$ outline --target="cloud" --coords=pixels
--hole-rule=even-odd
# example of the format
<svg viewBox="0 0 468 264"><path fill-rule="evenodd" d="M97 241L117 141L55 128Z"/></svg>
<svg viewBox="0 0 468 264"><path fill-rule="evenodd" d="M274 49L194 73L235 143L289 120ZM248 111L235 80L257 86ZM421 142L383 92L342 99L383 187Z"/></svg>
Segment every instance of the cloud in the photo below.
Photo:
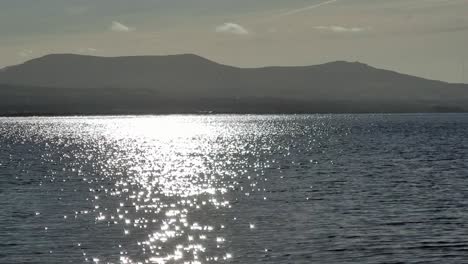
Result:
<svg viewBox="0 0 468 264"><path fill-rule="evenodd" d="M327 1L313 5L298 9L292 10L289 11L281 14L278 16L287 16L299 13L313 9L326 5L334 3L338 1L339 0L330 0L328 1Z"/></svg>
<svg viewBox="0 0 468 264"><path fill-rule="evenodd" d="M357 33L369 30L371 28L353 27L348 27L333 25L329 26L318 26L314 27L315 29L324 31L328 31L336 33Z"/></svg>
<svg viewBox="0 0 468 264"><path fill-rule="evenodd" d="M224 33L240 35L248 35L249 33L249 31L241 25L233 23L225 23L217 27L216 28L216 32L220 33Z"/></svg>
<svg viewBox="0 0 468 264"><path fill-rule="evenodd" d="M27 50L23 50L19 52L18 51L18 56L22 58L27 58L32 56L33 55L33 51L28 49Z"/></svg>
<svg viewBox="0 0 468 264"><path fill-rule="evenodd" d="M133 31L136 29L131 27L130 27L123 24L117 21L113 21L111 25L110 30L116 32L128 32Z"/></svg>

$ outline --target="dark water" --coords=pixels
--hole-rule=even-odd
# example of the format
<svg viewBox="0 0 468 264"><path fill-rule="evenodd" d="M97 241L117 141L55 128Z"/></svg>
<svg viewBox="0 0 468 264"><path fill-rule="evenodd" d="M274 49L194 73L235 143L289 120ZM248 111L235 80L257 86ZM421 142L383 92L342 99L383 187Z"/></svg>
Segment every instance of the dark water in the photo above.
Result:
<svg viewBox="0 0 468 264"><path fill-rule="evenodd" d="M88 262L111 263L277 263L468 263L468 115L445 114L441 115L336 115L284 116L169 116L145 117L43 118L0 118L0 263L79 263Z"/></svg>

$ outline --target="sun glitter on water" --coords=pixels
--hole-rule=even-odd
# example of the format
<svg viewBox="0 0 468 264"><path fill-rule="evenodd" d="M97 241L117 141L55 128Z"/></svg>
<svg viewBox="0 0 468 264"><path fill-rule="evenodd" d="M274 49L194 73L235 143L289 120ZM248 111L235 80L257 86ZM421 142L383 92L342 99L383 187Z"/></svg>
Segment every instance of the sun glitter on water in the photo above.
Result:
<svg viewBox="0 0 468 264"><path fill-rule="evenodd" d="M200 222L191 218L200 211L214 210L231 207L224 195L232 187L221 181L227 172L220 161L214 159L222 146L217 143L219 132L219 127L210 126L207 122L195 123L189 119L168 117L157 118L157 122L152 118L143 118L129 119L126 127L119 127L120 122L105 124L94 136L105 138L106 143L112 145L114 158L104 157L98 161L108 171L116 171L116 168L126 168L117 173L103 175L113 179L114 186L104 191L109 194L108 201L115 200L115 207L101 205L101 200L96 195L93 202L95 206L96 221L122 226L124 236L134 240L143 254L144 258L131 256L122 248L120 260L123 263L136 263L140 261L152 263L202 263L233 258L232 254L224 251L225 238L218 236L221 230L220 223L210 224L210 221Z"/></svg>

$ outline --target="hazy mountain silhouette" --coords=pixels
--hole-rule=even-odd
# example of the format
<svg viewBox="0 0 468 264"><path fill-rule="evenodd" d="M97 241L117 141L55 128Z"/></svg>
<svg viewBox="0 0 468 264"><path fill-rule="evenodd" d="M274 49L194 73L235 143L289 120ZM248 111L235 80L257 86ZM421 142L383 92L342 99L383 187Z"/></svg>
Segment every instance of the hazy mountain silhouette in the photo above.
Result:
<svg viewBox="0 0 468 264"><path fill-rule="evenodd" d="M181 113L205 111L240 113L373 112L429 112L450 111L455 112L468 111L468 84L451 84L439 81L434 81L385 70L377 69L362 63L338 61L314 66L287 67L238 68L219 64L198 56L189 54L164 56L100 57L64 54L46 56L0 70L0 114L114 114L137 113Z"/></svg>

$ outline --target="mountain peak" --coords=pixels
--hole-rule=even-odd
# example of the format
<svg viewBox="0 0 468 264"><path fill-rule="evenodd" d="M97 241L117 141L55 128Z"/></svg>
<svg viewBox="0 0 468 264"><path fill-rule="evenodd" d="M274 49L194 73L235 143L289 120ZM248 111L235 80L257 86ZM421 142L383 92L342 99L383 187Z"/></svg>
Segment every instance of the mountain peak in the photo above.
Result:
<svg viewBox="0 0 468 264"><path fill-rule="evenodd" d="M84 60L92 58L100 58L100 57L89 55L84 55L68 53L56 53L52 54L49 54L29 60L24 62L22 65L27 65L39 63L58 62L62 62L66 61L70 62L74 62L77 60ZM16 66L11 66L14 67Z"/></svg>
<svg viewBox="0 0 468 264"><path fill-rule="evenodd" d="M142 55L120 56L115 56L117 57L109 56L98 56L82 54L68 53L54 53L48 54L31 60L29 61L41 60L62 59L85 58L94 58L107 59L130 58L181 58L188 59L209 60L196 54L188 53L180 54L158 55Z"/></svg>
<svg viewBox="0 0 468 264"><path fill-rule="evenodd" d="M189 53L185 54L163 55L144 55L130 56L108 57L88 55L65 53L58 53L56 54L50 54L27 61L22 64L4 68L5 71L19 67L26 66L45 66L43 67L52 66L65 65L69 66L73 65L77 66L78 65L102 63L117 65L124 63L142 64L151 63L170 64L191 66L198 65L219 65L218 63L197 55Z"/></svg>

